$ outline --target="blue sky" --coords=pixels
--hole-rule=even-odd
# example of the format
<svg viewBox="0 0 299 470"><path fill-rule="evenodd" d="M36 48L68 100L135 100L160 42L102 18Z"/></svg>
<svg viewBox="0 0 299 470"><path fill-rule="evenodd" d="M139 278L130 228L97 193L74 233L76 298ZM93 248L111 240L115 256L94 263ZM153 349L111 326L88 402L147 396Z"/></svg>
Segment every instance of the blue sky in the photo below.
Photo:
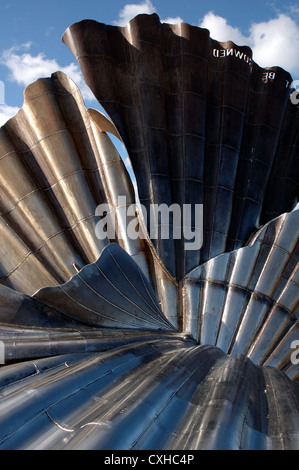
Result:
<svg viewBox="0 0 299 470"><path fill-rule="evenodd" d="M108 24L123 25L138 13L157 13L162 21L171 23L183 21L194 25L208 28L213 38L222 41L230 39L239 44L246 44L252 48L254 60L262 66L280 65L291 73L294 80L299 79L299 1L257 0L232 0L228 1L218 0L201 1L189 0L109 0L53 0L49 2L42 0L0 0L0 80L4 83L5 91L4 98L0 96L0 121L1 125L23 105L23 89L38 78L50 76L55 71L62 70L74 79L81 90L87 107L99 107L84 83L78 65L69 50L61 41L61 37L66 28L75 22L89 18Z"/></svg>

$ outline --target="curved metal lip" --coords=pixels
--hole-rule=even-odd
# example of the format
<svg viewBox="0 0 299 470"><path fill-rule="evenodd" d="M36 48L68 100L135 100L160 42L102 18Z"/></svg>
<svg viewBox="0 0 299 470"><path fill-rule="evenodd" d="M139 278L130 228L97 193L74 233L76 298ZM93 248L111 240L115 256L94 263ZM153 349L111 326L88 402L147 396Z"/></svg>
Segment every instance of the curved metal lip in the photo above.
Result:
<svg viewBox="0 0 299 470"><path fill-rule="evenodd" d="M228 48L236 49L252 61L252 50L247 46L239 46L232 41L220 42L210 38L208 30L184 23L173 25L161 23L158 14L138 15L125 26L107 26L94 20L84 20L73 24L63 33L62 40L71 51L81 67L84 79L115 124L126 146L136 176L140 200L146 205L149 200L159 204L165 198L168 205L181 200L185 182L190 184L198 196L195 202L205 201L210 195L212 199L223 199L223 213L229 211L230 223L221 219L221 214L211 217L204 232L204 248L201 255L184 253L178 242L174 243L163 240L158 243L153 242L160 258L172 276L179 280L191 269L213 257L244 245L253 230L259 227L257 220L263 211L264 223L272 219L269 214L278 215L286 210L290 210L290 194L282 212L277 202L268 204L274 182L266 174L270 168L276 179L277 162L274 155L264 160L256 149L257 157L248 154L249 149L240 157L240 141L246 119L246 101L226 100L221 105L237 115L243 124L236 132L236 139L214 142L212 135L210 144L225 147L229 155L209 154L206 161L203 156L198 165L207 168L209 157L216 166L232 160L232 181L227 182L228 176L224 174L220 185L211 169L206 176L203 170L191 178L185 167L190 166L191 150L198 153L208 151L199 149L201 141L205 142L208 123L204 129L205 108L208 104L207 91L204 84L210 69L210 56L214 48L224 51ZM250 78L254 75L261 81L264 73L272 72L279 76L275 83L271 79L263 96L269 98L269 107L273 91L276 99L281 93L281 103L287 102L288 89L284 83L293 81L291 75L281 67L261 67L253 61L249 65L236 56L228 66L213 66L212 76L215 83L218 69L227 74L223 77L229 82L231 76L238 76L247 90ZM248 172L248 178L258 165L257 171L266 173L255 196L238 186L247 187L247 181L243 183L236 178L245 160L249 162L243 173ZM247 124L269 127L278 125L279 116L285 112L283 106L276 108L278 119L270 123L262 118L255 122L256 116ZM181 80L171 80L171 74L175 72L180 77L185 73L186 88L174 85ZM161 164L154 164L157 159L152 146L161 150ZM176 144L182 150L173 156L167 149L174 148ZM181 120L183 124L183 138L175 141L174 136L181 136ZM185 169L176 173L181 158ZM198 117L198 129L189 123ZM196 38L198 47L192 46L192 34ZM239 215L242 210L247 210L246 220ZM193 203L195 197L190 188L189 198ZM168 72L165 60L169 64L175 69ZM227 84L226 97L233 95ZM146 113L138 115L138 109L146 108ZM175 253L180 251L181 256L177 264ZM121 74L128 65L128 76ZM154 74L152 65L153 61L158 70ZM162 113L166 103L170 111ZM252 145L262 146L261 142L256 143L253 138ZM109 47L109 41L113 42L119 46ZM261 90L255 85L254 92L258 94ZM188 105L194 106L188 115ZM144 175L148 173L152 175L145 180ZM173 44L168 49L162 45ZM235 197L233 207L230 197ZM173 108L171 100L175 96ZM229 112L225 120L229 122ZM203 109L199 116L200 105ZM178 66L173 57L178 59ZM221 126L219 133L224 132ZM239 156L235 157L234 150Z"/></svg>
<svg viewBox="0 0 299 470"><path fill-rule="evenodd" d="M123 328L130 327L138 328L176 330L162 313L154 292L149 282L133 259L116 243L111 243L104 248L97 262L85 266L67 282L58 286L46 287L39 290L33 297L42 301L46 304L71 316L75 319L92 324L99 326Z"/></svg>
<svg viewBox="0 0 299 470"><path fill-rule="evenodd" d="M161 23L160 16L156 13L149 14L141 13L129 20L127 24L123 26L113 25L107 25L96 20L92 19L83 19L79 21L73 23L65 29L61 37L62 42L69 48L68 41L67 37L71 29L83 25L81 26L89 25L93 26L102 25L109 28L122 31L124 31L129 28L135 24L137 19L142 19L145 21L150 21L163 24L165 28L166 27L172 27L175 34L175 28L178 28L178 32L181 25L190 26L190 24L184 21L175 24L171 23ZM289 71L282 67L277 65L264 67L259 65L253 58L253 52L251 47L246 44L238 44L230 40L224 41L220 41L215 38L210 37L214 42L225 49L235 48L233 47L241 48L243 52L248 52L254 64L263 70L268 71L282 71L288 74L291 79L292 77ZM192 28L204 31L210 35L210 32L208 28L203 28L193 25L192 24Z"/></svg>
<svg viewBox="0 0 299 470"><path fill-rule="evenodd" d="M239 350L226 352L203 335L201 345L194 340L199 322L201 331L212 331L226 315L215 318L214 304L223 308L223 293L231 295L231 304L225 304L231 320L249 292L262 305L261 309L256 308L243 324L245 336L249 334L264 314L265 324L273 319L266 311L272 301L278 309L269 333L261 329L265 341L271 343L275 327L280 329L285 318L295 322L287 332L288 341L299 330L298 311L294 297L299 285L296 277L299 255L296 238L299 212L282 214L266 223L251 235L245 246L219 254L191 269L178 281L167 269L159 257L159 251L146 239L141 251L130 245L128 252L114 242L102 247L96 261L72 266L77 272L65 282L39 288L31 297L0 285L0 299L6 298L3 318L12 322L1 322L0 337L5 339L10 362L0 369L0 448L91 449L194 449L295 448L299 441L298 402L298 375L292 366L281 331L278 355L256 363L249 354ZM92 109L85 111L96 128L96 139L107 131L122 139L116 125L105 116ZM129 28L133 29L138 22L160 22L158 15L141 15L130 22ZM277 291L268 280L272 261L281 282ZM257 289L241 273L246 264L254 281L262 279L265 283ZM65 81L69 92L77 91L69 78L59 72L50 78ZM46 84L42 79L26 89L25 105L32 99L31 91ZM237 331L242 323L243 311L240 307L235 325ZM171 27L180 34L188 24ZM86 23L90 25L100 24L90 19L69 27ZM213 42L221 47L234 46L232 42L222 43ZM267 255L255 263L261 251ZM251 48L234 45L249 53ZM264 70L283 70L275 66ZM213 326L204 329L210 319ZM69 29L63 34L63 43L68 33ZM290 323L283 323L285 332ZM119 28L125 33L127 27Z"/></svg>

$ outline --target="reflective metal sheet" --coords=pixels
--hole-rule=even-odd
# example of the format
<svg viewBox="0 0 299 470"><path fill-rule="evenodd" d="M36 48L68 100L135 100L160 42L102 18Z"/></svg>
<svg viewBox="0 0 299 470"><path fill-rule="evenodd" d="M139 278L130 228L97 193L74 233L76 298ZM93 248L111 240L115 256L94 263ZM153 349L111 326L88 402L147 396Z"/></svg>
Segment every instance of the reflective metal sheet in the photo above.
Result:
<svg viewBox="0 0 299 470"><path fill-rule="evenodd" d="M251 241L248 246L212 259L189 273L181 283L183 303L184 331L190 333L199 343L212 344L231 354L245 354L259 364L268 363L269 358L278 355L281 366L290 361L291 349L291 332L298 323L299 305L298 272L299 210L283 215L266 224ZM289 348L281 347L281 343L288 343Z"/></svg>
<svg viewBox="0 0 299 470"><path fill-rule="evenodd" d="M96 263L86 266L67 283L56 287L46 287L37 292L34 297L38 299L75 319L87 324L95 326L113 328L133 328L174 330L173 326L167 321L160 308L158 301L150 284L141 270L131 257L121 248L116 244L110 244L104 250Z"/></svg>
<svg viewBox="0 0 299 470"><path fill-rule="evenodd" d="M96 261L109 239L100 240L96 237L95 228L99 218L95 215L98 204L108 203L115 211L118 205L118 196L126 196L127 204L134 203L133 187L122 160L105 131L117 133L112 123L97 111L87 112L80 93L74 82L61 72L57 72L48 79L41 79L27 87L23 106L14 118L10 119L0 131L0 169L1 177L0 202L1 218L0 222L2 245L1 278L7 285L27 294L32 294L42 287L65 282L75 273L74 265L81 267L88 263ZM124 232L124 242L129 253L140 257L143 250L139 240L130 240ZM5 255L6 249L10 250L9 256ZM140 260L145 268L146 263Z"/></svg>
<svg viewBox="0 0 299 470"><path fill-rule="evenodd" d="M209 31L183 23L175 25L160 22L159 17L155 14L136 16L126 27L108 26L93 20L84 20L69 26L62 38L77 60L86 82L113 121L126 146L136 176L140 201L148 210L151 204L193 204L203 204L203 245L201 250L185 250L184 240L152 240L160 259L173 277L180 280L193 268L222 253L244 246L248 239L257 228L281 214L292 209L298 198L298 108L289 101L291 75L278 67L261 68L252 59L252 52L249 47L237 45L231 42L220 43L210 38ZM189 228L194 228L194 215Z"/></svg>
<svg viewBox="0 0 299 470"><path fill-rule="evenodd" d="M297 449L299 436L297 402L297 385L291 382L283 373L271 368L254 366L250 360L243 356L228 357L219 349L209 346L197 346L187 341L166 339L139 343L112 349L104 353L62 355L57 358L37 360L33 363L24 363L22 378L13 364L0 372L0 394L1 428L0 449L104 449L108 450L169 449ZM3 385L3 375L11 369L10 382Z"/></svg>
<svg viewBox="0 0 299 470"><path fill-rule="evenodd" d="M291 344L298 339L298 212L281 214L292 209L298 190L298 109L288 102L287 73L278 68L262 69L252 62L250 48L210 40L208 31L188 25L161 25L157 16L140 15L124 28L108 27L89 20L70 27L63 38L76 55L88 82L117 125L95 110L86 110L77 86L60 71L27 87L23 108L0 131L0 258L0 339L5 362L0 368L0 449L296 449L299 445L298 365L291 359ZM126 196L126 202L135 204L133 188L125 167L106 132L114 134L126 143L137 178L141 203L205 203L203 248L186 254L181 240L120 239L97 240L95 209L100 202L109 202L122 234L126 234L127 221L117 196Z"/></svg>

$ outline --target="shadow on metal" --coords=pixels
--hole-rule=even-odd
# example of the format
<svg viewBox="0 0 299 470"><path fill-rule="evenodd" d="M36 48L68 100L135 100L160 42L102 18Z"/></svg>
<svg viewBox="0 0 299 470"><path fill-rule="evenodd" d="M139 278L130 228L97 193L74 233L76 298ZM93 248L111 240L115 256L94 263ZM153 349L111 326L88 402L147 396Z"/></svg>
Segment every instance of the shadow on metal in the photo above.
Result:
<svg viewBox="0 0 299 470"><path fill-rule="evenodd" d="M291 76L280 68L261 69L252 59L251 49L230 43L219 43L210 38L208 31L185 24L175 25L161 24L157 15L140 15L122 29L88 20L72 25L62 37L77 59L89 86L113 120L94 110L86 110L78 87L61 71L27 86L23 108L0 129L0 335L5 365L0 366L0 449L185 449L299 449L299 366L291 361L291 346L298 335L299 278L298 211L291 212L298 198L299 110L289 99ZM141 218L129 175L108 133L124 140L137 180L141 204L204 204L203 247L196 250L185 250L184 240L151 240ZM96 237L97 207L103 203L110 206L120 232L101 240ZM130 220L118 198L124 195L127 205L133 205L143 236L132 240L126 231ZM189 231L195 227L193 219L186 226Z"/></svg>
<svg viewBox="0 0 299 470"><path fill-rule="evenodd" d="M72 318L91 325L101 327L155 329L164 329L174 331L174 328L165 318L161 310L152 287L134 260L118 245L114 243L105 247L99 259L96 263L86 266L67 283L56 287L46 287L37 292L34 297L55 308L67 314Z"/></svg>
<svg viewBox="0 0 299 470"><path fill-rule="evenodd" d="M253 61L251 48L230 42L220 43L211 38L208 30L182 23L173 25L160 22L159 17L155 14L137 16L124 27L110 26L91 20L85 20L71 25L65 32L62 39L77 60L87 84L113 121L126 147L136 177L140 202L149 210L151 204L192 204L203 204L203 244L201 250L185 250L185 239L151 239L159 257L170 274L179 281L192 269L218 255L244 246L254 231L272 219L292 209L299 198L298 147L299 108L289 100L292 79L289 73L279 67L261 68ZM194 214L189 228L195 229Z"/></svg>

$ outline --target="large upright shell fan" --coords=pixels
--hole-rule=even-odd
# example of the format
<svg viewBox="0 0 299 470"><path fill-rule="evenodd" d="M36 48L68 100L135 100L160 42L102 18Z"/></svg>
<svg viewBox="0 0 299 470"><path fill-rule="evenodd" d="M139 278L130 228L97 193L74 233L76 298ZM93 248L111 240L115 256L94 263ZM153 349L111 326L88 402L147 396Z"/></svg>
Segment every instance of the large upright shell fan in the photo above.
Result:
<svg viewBox="0 0 299 470"><path fill-rule="evenodd" d="M231 42L219 43L211 39L208 31L184 23L173 25L160 23L158 16L139 15L124 28L111 27L88 20L72 25L63 36L63 40L76 57L88 85L114 122L127 148L137 180L140 201L147 207L151 204L203 204L203 245L201 250L185 250L184 240L152 240L161 259L172 276L179 280L193 268L217 255L243 246L256 228L284 212L291 210L298 195L298 133L299 111L289 100L291 76L280 68L263 69L253 62L250 48L237 46Z"/></svg>
<svg viewBox="0 0 299 470"><path fill-rule="evenodd" d="M0 129L0 232L1 236L0 337L5 350L0 371L0 449L295 449L299 447L299 368L294 344L299 343L299 231L299 211L293 210L298 198L299 168L299 109L289 100L291 76L280 68L263 69L253 62L250 48L211 40L208 31L182 23L178 25L161 24L157 15L139 15L125 27L108 26L89 20L72 25L62 37L80 64L85 80L109 115L86 109L77 86L60 71L27 87L23 109ZM203 209L202 218L195 212L181 222L182 237L152 237L152 220L143 218L141 207L149 213L152 204ZM108 134L114 134L125 143L137 182L138 204L128 172ZM99 238L98 229L109 214L115 221L115 231ZM202 232L202 244L187 250L185 245L198 230ZM139 228L135 238L128 229L132 222ZM165 222L158 218L153 222L160 230ZM101 204L107 205L107 214L97 211ZM167 220L170 236L175 221Z"/></svg>

